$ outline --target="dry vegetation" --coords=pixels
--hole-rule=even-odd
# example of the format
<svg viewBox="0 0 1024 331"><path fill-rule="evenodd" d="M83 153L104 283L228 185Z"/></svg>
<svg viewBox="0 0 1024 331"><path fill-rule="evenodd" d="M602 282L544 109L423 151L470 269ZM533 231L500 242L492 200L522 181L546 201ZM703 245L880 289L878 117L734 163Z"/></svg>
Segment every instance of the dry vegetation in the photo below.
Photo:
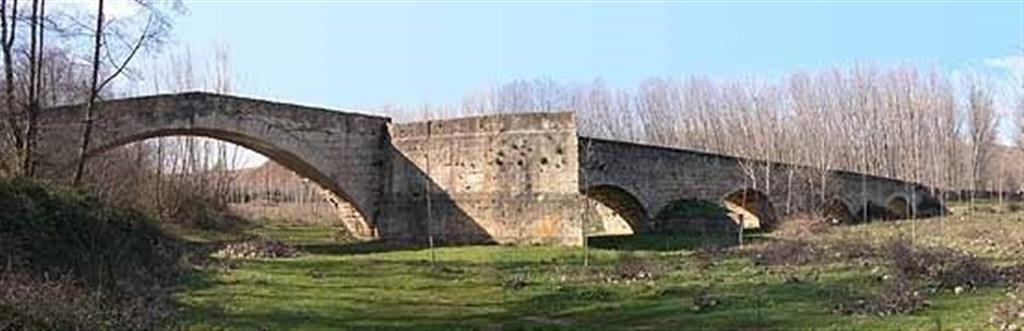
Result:
<svg viewBox="0 0 1024 331"><path fill-rule="evenodd" d="M178 258L184 248L178 241L164 234L150 218L134 210L112 207L75 191L50 187L25 179L1 179L0 185L0 258L5 264L0 270L0 330L115 329L151 329L165 324L174 311L169 298L175 288L178 272Z"/></svg>

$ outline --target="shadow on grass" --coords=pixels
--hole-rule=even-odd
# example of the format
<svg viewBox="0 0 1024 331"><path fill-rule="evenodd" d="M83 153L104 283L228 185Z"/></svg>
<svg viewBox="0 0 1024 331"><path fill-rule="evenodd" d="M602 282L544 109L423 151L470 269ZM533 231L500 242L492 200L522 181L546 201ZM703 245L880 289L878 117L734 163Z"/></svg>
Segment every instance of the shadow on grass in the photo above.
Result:
<svg viewBox="0 0 1024 331"><path fill-rule="evenodd" d="M588 242L591 247L613 250L631 250L666 251L693 250L709 246L731 247L739 244L738 236L734 234L695 234L683 233L681 234L640 234L616 236L605 236L589 237ZM744 233L744 244L769 240L763 231L757 230L749 230Z"/></svg>
<svg viewBox="0 0 1024 331"><path fill-rule="evenodd" d="M333 255L338 256L368 254L388 252L408 251L412 251L428 249L430 246L426 243L379 240L372 240L372 241L338 243L315 243L294 245L296 248L308 253L320 255ZM466 246L465 244L453 244L435 244L435 248L445 247ZM474 246L480 246L493 245L495 244L474 244Z"/></svg>

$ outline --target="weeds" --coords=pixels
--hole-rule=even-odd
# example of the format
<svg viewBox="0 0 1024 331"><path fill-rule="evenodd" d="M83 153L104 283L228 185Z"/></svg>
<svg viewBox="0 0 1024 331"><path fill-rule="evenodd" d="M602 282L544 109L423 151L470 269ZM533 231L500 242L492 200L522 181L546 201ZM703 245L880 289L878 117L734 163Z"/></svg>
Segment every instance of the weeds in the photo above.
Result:
<svg viewBox="0 0 1024 331"><path fill-rule="evenodd" d="M762 245L750 251L749 256L755 265L762 266L791 266L802 265L821 260L823 256L823 251L809 242L801 240L782 240Z"/></svg>
<svg viewBox="0 0 1024 331"><path fill-rule="evenodd" d="M799 214L786 218L778 224L774 232L781 237L788 238L806 238L819 235L828 232L833 226L832 222L821 216L813 214Z"/></svg>
<svg viewBox="0 0 1024 331"><path fill-rule="evenodd" d="M990 318L990 323L1001 331L1021 331L1024 327L1024 284L1016 286L1016 289L1007 293L1007 299L996 306Z"/></svg>
<svg viewBox="0 0 1024 331"><path fill-rule="evenodd" d="M907 240L901 238L889 242L884 248L885 258L891 269L898 277L904 277L908 279L932 282L939 288L951 289L961 286L971 288L999 283L1000 279L998 271L971 254L956 251L948 248L922 247L916 247Z"/></svg>
<svg viewBox="0 0 1024 331"><path fill-rule="evenodd" d="M621 279L629 281L633 281L646 280L654 278L654 267L652 263L643 257L632 253L632 252L627 251L619 254L615 267L615 274Z"/></svg>
<svg viewBox="0 0 1024 331"><path fill-rule="evenodd" d="M692 300L693 305L692 310L699 312L706 312L720 305L720 301L717 296L714 295L710 286L706 286L698 289L698 291L693 295Z"/></svg>
<svg viewBox="0 0 1024 331"><path fill-rule="evenodd" d="M177 262L183 247L177 241L165 236L146 215L133 210L113 208L72 190L50 187L28 179L0 179L0 233L0 243L4 243L0 258L7 263L0 275L0 323L6 323L5 329L86 329L152 329L170 314L168 307L171 290L178 275Z"/></svg>
<svg viewBox="0 0 1024 331"><path fill-rule="evenodd" d="M528 286L528 283L525 276L520 274L515 274L504 278L502 282L502 288L506 290L510 290L515 291L522 289Z"/></svg>
<svg viewBox="0 0 1024 331"><path fill-rule="evenodd" d="M911 282L906 279L900 278L896 278L889 282L878 292L868 297L859 299L849 303L842 303L837 306L836 310L841 313L845 314L868 315L886 316L900 314L908 314L922 310L930 306L930 302L918 291L913 287Z"/></svg>

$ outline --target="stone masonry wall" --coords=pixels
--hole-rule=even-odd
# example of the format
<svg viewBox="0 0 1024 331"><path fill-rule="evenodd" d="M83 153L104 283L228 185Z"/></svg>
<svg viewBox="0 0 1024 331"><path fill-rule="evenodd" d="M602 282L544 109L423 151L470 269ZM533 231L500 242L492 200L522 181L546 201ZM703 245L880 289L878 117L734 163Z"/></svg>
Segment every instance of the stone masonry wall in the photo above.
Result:
<svg viewBox="0 0 1024 331"><path fill-rule="evenodd" d="M583 242L578 220L580 197L578 191L577 139L574 116L570 113L532 113L526 114L476 117L391 125L391 143L396 150L392 160L392 176L388 190L387 224L380 225L381 236L386 238L398 235L420 237L408 239L421 240L432 234L438 239L448 242L547 243L578 245ZM428 223L427 192L430 193L430 219Z"/></svg>

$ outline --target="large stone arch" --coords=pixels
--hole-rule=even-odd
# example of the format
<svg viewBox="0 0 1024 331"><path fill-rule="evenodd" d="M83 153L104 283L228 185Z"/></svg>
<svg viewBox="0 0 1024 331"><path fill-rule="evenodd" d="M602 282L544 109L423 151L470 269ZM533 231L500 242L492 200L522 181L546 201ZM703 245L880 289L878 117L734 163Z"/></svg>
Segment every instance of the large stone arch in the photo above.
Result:
<svg viewBox="0 0 1024 331"><path fill-rule="evenodd" d="M644 205L636 196L636 195L621 187L613 185L601 184L603 185L596 185L586 188L583 193L587 197L597 201L613 211L628 223L633 233L643 233L649 231L651 226L650 221L650 217Z"/></svg>
<svg viewBox="0 0 1024 331"><path fill-rule="evenodd" d="M914 206L911 199L903 194L895 194L886 199L885 208L889 216L894 219L906 219L914 215Z"/></svg>
<svg viewBox="0 0 1024 331"><path fill-rule="evenodd" d="M730 210L730 217L734 219L739 225L748 228L771 228L778 223L779 215L768 195L758 190L751 188L743 188L731 192L722 197L721 201L725 208Z"/></svg>
<svg viewBox="0 0 1024 331"><path fill-rule="evenodd" d="M840 223L853 223L863 218L861 214L855 211L859 210L851 204L847 199L841 196L833 196L825 206L822 212L822 216L831 223L839 224Z"/></svg>
<svg viewBox="0 0 1024 331"><path fill-rule="evenodd" d="M373 238L380 208L388 154L384 152L387 141L388 119L250 99L202 93L186 93L117 100L98 104L88 156L93 156L122 145L151 138L170 136L203 136L235 143L260 153L322 187L335 204L347 202L360 214L365 222L346 224L356 235ZM61 181L71 178L79 150L79 144L84 126L81 121L83 106L68 106L48 109L39 115L39 129L36 141L41 158L36 163L37 173L43 177Z"/></svg>

